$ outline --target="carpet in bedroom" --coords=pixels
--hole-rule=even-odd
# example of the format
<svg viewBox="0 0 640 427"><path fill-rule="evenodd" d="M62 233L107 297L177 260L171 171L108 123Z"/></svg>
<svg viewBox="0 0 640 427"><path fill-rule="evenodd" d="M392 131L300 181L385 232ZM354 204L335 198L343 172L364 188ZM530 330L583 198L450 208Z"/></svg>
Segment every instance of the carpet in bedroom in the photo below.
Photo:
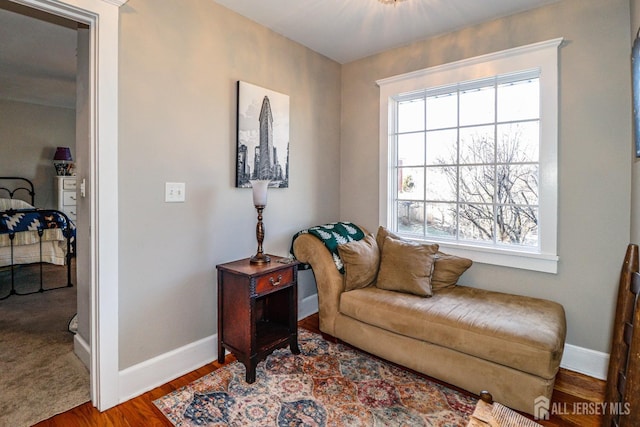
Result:
<svg viewBox="0 0 640 427"><path fill-rule="evenodd" d="M0 303L0 426L18 427L31 425L86 402L90 400L89 383L89 372L73 352L73 334L68 331L68 324L76 311L76 286L24 296L12 296ZM46 265L47 275L60 275L61 283L65 283L66 267ZM10 287L5 270L0 275L0 295L5 295ZM20 274L30 274L22 266Z"/></svg>
<svg viewBox="0 0 640 427"><path fill-rule="evenodd" d="M474 408L477 400L344 345L327 342L318 335L299 328L300 355L292 355L288 348L277 350L257 366L256 381L252 384L245 383L245 366L237 361L223 367L153 402L176 427L208 425L253 426L299 425L334 426L465 426Z"/></svg>

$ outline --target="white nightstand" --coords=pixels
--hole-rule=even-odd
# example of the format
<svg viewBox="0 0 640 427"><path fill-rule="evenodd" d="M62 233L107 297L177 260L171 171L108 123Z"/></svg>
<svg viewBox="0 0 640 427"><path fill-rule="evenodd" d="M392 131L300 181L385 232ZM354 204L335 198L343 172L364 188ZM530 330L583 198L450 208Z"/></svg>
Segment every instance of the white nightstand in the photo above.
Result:
<svg viewBox="0 0 640 427"><path fill-rule="evenodd" d="M77 218L76 202L77 198L77 180L75 176L56 176L56 202L57 206L56 209L65 213L71 220L75 222Z"/></svg>

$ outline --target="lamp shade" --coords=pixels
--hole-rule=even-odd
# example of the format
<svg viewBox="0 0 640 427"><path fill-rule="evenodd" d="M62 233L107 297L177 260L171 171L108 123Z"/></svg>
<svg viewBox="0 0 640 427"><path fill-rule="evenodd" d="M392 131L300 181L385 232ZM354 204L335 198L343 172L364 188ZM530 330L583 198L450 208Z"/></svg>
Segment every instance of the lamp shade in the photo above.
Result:
<svg viewBox="0 0 640 427"><path fill-rule="evenodd" d="M72 157L71 152L69 147L57 147L53 160L60 161L73 161Z"/></svg>
<svg viewBox="0 0 640 427"><path fill-rule="evenodd" d="M253 191L253 200L254 206L266 206L267 202L267 191L270 180L251 180L252 187Z"/></svg>

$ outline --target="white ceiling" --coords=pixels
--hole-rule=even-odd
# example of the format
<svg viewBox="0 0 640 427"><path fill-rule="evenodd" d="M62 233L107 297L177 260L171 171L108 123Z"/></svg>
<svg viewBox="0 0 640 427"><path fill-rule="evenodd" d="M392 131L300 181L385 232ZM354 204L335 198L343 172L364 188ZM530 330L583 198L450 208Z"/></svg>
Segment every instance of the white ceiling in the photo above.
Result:
<svg viewBox="0 0 640 427"><path fill-rule="evenodd" d="M8 99L69 108L75 108L76 36L75 24L65 20L11 4L5 1L0 1L0 99ZM36 18L23 15L26 11Z"/></svg>
<svg viewBox="0 0 640 427"><path fill-rule="evenodd" d="M500 17L539 7L559 0L406 0L391 4L384 4L377 0L213 0L218 3L271 29L276 32L340 63L345 63L393 48Z"/></svg>
<svg viewBox="0 0 640 427"><path fill-rule="evenodd" d="M407 0L385 5L376 0L213 0L218 3L295 41L340 63L345 63L393 48L489 20L552 3L559 0ZM0 0L0 99L9 99L70 108L75 108L76 36L75 24L5 0Z"/></svg>

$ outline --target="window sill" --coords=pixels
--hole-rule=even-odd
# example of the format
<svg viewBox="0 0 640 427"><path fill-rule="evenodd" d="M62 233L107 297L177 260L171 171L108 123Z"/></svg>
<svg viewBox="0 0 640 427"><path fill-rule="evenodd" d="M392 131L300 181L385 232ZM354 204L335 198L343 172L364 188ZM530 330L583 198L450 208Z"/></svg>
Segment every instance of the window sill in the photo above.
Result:
<svg viewBox="0 0 640 427"><path fill-rule="evenodd" d="M454 255L472 259L474 262L495 265L549 273L557 274L557 268L559 257L553 254L531 253L531 252L508 250L444 242L433 242L439 244L441 251Z"/></svg>
<svg viewBox="0 0 640 427"><path fill-rule="evenodd" d="M405 239L430 243L435 243L439 245L439 250L449 254L471 259L473 262L529 270L557 274L557 267L559 259L558 255L504 249L498 248L478 246L474 245L424 239L417 239L409 235L398 234Z"/></svg>

